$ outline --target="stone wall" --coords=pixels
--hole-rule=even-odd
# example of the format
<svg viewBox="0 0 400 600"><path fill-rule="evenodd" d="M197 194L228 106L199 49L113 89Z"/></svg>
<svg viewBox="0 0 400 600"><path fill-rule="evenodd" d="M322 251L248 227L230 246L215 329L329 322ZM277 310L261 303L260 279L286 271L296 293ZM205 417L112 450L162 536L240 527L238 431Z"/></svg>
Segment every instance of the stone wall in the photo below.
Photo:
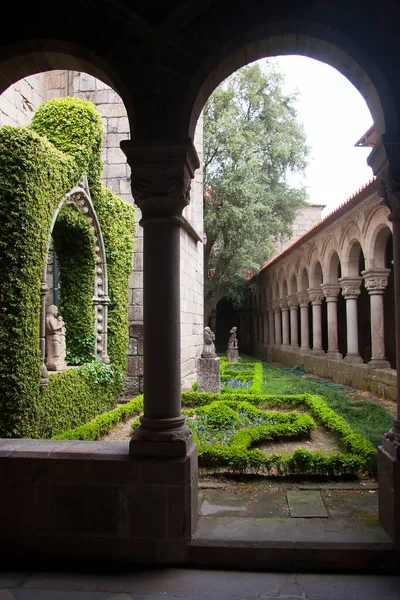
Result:
<svg viewBox="0 0 400 600"><path fill-rule="evenodd" d="M99 80L87 74L70 71L53 71L25 78L8 89L0 98L0 124L28 125L34 112L41 103L53 98L72 96L88 100L95 104L101 115L104 127L102 180L103 184L128 203L134 204L130 186L130 169L120 146L120 141L130 138L129 124L124 104L116 92ZM203 180L202 169L198 169L192 183L191 202L184 212L188 227L181 230L181 351L182 385L186 390L196 378L196 358L201 354L203 325ZM127 395L135 395L143 392L143 230L139 224L141 216L140 210L136 207L136 219L135 248L129 285L129 309L128 316L129 326L128 365L126 383ZM194 142L202 163L202 115L196 130ZM48 269L48 301L53 302L52 257L51 253Z"/></svg>
<svg viewBox="0 0 400 600"><path fill-rule="evenodd" d="M326 206L322 204L310 204L297 215L292 226L292 235L288 238L282 238L277 241L277 249L279 253L281 252L306 232L313 226L321 220L321 215L322 211Z"/></svg>

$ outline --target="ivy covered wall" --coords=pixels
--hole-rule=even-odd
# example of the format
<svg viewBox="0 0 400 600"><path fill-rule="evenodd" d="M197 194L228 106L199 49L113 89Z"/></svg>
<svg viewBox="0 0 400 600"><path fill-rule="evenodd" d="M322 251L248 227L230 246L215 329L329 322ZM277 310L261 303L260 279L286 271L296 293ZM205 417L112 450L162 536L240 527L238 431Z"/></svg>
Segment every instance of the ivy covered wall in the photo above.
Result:
<svg viewBox="0 0 400 600"><path fill-rule="evenodd" d="M135 222L133 208L101 186L101 163L102 123L96 108L87 101L64 97L43 104L35 114L30 128L0 127L0 437L47 437L83 423L113 405L121 390L126 367L128 292L128 279L131 270ZM110 304L109 309L109 356L112 364L94 363L51 376L49 387L40 387L39 325L40 319L40 285L52 217L61 199L85 173L87 173L93 203L102 228L108 266ZM55 243L63 255L60 277L75 284L76 261L70 258L74 238L81 226L73 208L64 206L55 229ZM71 333L71 343L76 356L84 357L90 339L89 324ZM68 346L68 328L72 330L74 294L64 285L64 297L61 289L61 303L65 316ZM88 314L94 315L88 293L84 304ZM86 255L88 271L93 267L90 250ZM88 243L87 233L80 231Z"/></svg>

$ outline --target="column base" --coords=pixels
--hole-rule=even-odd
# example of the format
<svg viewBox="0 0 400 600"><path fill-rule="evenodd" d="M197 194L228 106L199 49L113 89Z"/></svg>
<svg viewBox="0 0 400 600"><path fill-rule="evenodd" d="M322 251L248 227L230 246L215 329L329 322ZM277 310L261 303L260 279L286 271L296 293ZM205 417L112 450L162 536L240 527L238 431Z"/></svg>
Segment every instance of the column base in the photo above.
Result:
<svg viewBox="0 0 400 600"><path fill-rule="evenodd" d="M336 351L329 351L326 353L326 357L330 359L337 360L342 360L343 358L342 354L340 352Z"/></svg>
<svg viewBox="0 0 400 600"><path fill-rule="evenodd" d="M130 454L137 456L170 457L179 457L186 456L194 444L192 432L188 426L184 424L180 427L168 429L159 429L155 430L149 429L145 426L139 426L134 432L130 441L129 450ZM142 416L141 421L147 423L146 419Z"/></svg>
<svg viewBox="0 0 400 600"><path fill-rule="evenodd" d="M321 356L325 355L325 351L321 348L314 348L316 349L312 349L311 353L312 355Z"/></svg>
<svg viewBox="0 0 400 600"><path fill-rule="evenodd" d="M343 360L347 363L354 364L359 364L364 362L360 355L355 353L353 354L347 354Z"/></svg>
<svg viewBox="0 0 400 600"><path fill-rule="evenodd" d="M306 355L310 354L311 354L311 349L309 348L305 348L301 347L299 351L300 353L301 354L305 354L303 355L308 354Z"/></svg>
<svg viewBox="0 0 400 600"><path fill-rule="evenodd" d="M379 359L373 358L367 363L371 368L384 369L391 368L390 363L385 359Z"/></svg>
<svg viewBox="0 0 400 600"><path fill-rule="evenodd" d="M378 472L379 492L379 518L382 524L395 543L400 543L400 447L396 445L385 436L382 445L378 449L378 455L379 467Z"/></svg>

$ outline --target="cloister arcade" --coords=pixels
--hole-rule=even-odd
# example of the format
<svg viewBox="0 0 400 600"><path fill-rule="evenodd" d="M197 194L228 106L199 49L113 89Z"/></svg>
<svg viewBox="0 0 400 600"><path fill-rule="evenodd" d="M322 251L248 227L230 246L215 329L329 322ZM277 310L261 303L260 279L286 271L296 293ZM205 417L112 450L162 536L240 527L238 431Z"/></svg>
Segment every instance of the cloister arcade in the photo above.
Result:
<svg viewBox="0 0 400 600"><path fill-rule="evenodd" d="M382 204L378 182L373 180L360 191L263 267L257 277L259 288L253 299L253 318L252 328L253 352L264 359L291 366L302 365L309 371L347 385L371 390L392 399L396 398L396 352L393 326L394 314L393 257L392 228L388 219L389 209Z"/></svg>
<svg viewBox="0 0 400 600"><path fill-rule="evenodd" d="M19 27L5 27L0 45L0 93L23 77L46 70L63 69L82 71L96 77L118 92L127 108L131 138L120 143L131 169L131 187L135 202L141 208L144 237L144 414L130 446L88 442L67 444L46 440L1 440L2 505L1 544L19 566L34 559L67 559L120 560L132 562L189 564L195 550L191 544L197 516L197 451L181 410L180 341L180 281L179 277L181 213L190 200L190 184L200 164L193 142L196 124L208 97L221 81L242 66L262 57L299 53L329 63L349 79L364 96L374 120L378 141L368 159L375 175L384 182L384 196L389 208L378 209L392 221L395 288L400 289L400 130L397 23L400 8L394 3L352 2L319 3L311 2L262 3L255 1L138 2L99 0L94 11L91 3L69 2L67 17L62 19L49 1L8 7L8 23L17 23ZM310 246L307 260L282 263L284 278L276 264L264 267L260 277L273 269L275 278L270 295L261 301L273 304L267 320L274 351L289 330L295 343L297 307L289 327L278 300L292 299L301 309L300 349L307 350L306 312L310 302L327 302L328 350L337 357L341 347L337 324L338 293L348 282L346 308L351 320L357 295L352 279L363 276L371 291L373 323L382 321L382 290L387 287L389 273L382 253L377 265L372 252L387 245L390 228L368 226L361 220L355 222L347 244L345 230L350 218L343 215L341 235L325 235L315 253ZM397 415L379 450L379 482L380 520L391 539L382 560L397 556L400 539L400 396ZM331 567L338 555L291 543L266 549L261 567L296 568L296 555ZM374 548L339 547L343 563L359 557L367 569L379 555L367 555ZM385 357L381 341L382 326L373 342L372 359ZM364 253L365 268L356 275L351 265L357 264L356 238ZM400 348L400 303L395 294L397 348ZM368 232L370 243L364 243L358 232ZM309 289L324 293L311 301ZM221 552L228 565L231 555ZM354 344L345 353L356 354Z"/></svg>

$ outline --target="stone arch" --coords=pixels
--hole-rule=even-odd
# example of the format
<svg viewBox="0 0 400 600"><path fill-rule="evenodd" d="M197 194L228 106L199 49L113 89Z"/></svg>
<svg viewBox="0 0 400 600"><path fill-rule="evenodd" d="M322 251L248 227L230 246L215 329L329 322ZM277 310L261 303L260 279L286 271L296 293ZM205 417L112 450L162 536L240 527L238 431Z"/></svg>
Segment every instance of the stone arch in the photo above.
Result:
<svg viewBox="0 0 400 600"><path fill-rule="evenodd" d="M343 234L341 242L342 256L343 276L347 277L358 276L360 275L360 261L364 262L364 255L365 255L363 246L364 240L360 230L355 223L349 225L349 226Z"/></svg>
<svg viewBox="0 0 400 600"><path fill-rule="evenodd" d="M282 288L282 297L285 298L288 296L288 285L286 277L285 277L283 281Z"/></svg>
<svg viewBox="0 0 400 600"><path fill-rule="evenodd" d="M319 60L335 68L351 82L365 99L374 121L378 137L389 130L396 131L398 127L398 117L395 99L390 92L384 75L376 63L369 60L367 69L362 49L352 40L333 28L327 28L316 22L294 21L275 22L268 20L247 31L242 31L239 37L218 48L195 75L188 92L186 104L191 110L188 132L192 138L197 120L206 101L216 87L235 71L248 64L262 58L280 55L301 55Z"/></svg>
<svg viewBox="0 0 400 600"><path fill-rule="evenodd" d="M309 275L306 266L303 266L303 267L300 272L299 283L299 290L297 291L305 291L310 287L309 282Z"/></svg>
<svg viewBox="0 0 400 600"><path fill-rule="evenodd" d="M45 364L45 321L47 282L48 256L54 227L60 212L65 203L71 203L75 205L88 222L95 236L95 252L96 268L93 291L93 302L95 317L95 345L93 349L96 360L108 363L107 344L108 306L110 301L108 295L108 287L107 266L105 250L101 228L91 198L87 179L84 175L75 187L62 198L53 216L48 239L45 264L43 269L41 285L41 292L42 298L40 324L40 340L42 383L46 383L47 374Z"/></svg>
<svg viewBox="0 0 400 600"><path fill-rule="evenodd" d="M392 230L392 225L387 218L388 211L386 207L380 207L372 214L370 216L366 225L365 238L365 255L366 269L375 268L379 266L384 266L384 250L387 240L391 234Z"/></svg>
<svg viewBox="0 0 400 600"><path fill-rule="evenodd" d="M25 77L43 72L58 70L68 70L86 73L100 80L112 88L121 98L126 108L131 132L135 126L135 113L133 99L121 77L109 62L92 50L78 44L69 42L65 39L47 38L38 34L38 39L26 40L3 47L0 51L0 95L13 84Z"/></svg>
<svg viewBox="0 0 400 600"><path fill-rule="evenodd" d="M284 267L282 266L279 271L278 274L278 278L279 294L279 298L282 298L284 294L283 293L283 284L285 280L285 276Z"/></svg>
<svg viewBox="0 0 400 600"><path fill-rule="evenodd" d="M341 275L341 263L338 252L332 249L327 258L326 263L326 268L324 274L324 283L337 283L338 279Z"/></svg>
<svg viewBox="0 0 400 600"><path fill-rule="evenodd" d="M295 273L293 273L290 275L289 284L289 294L291 295L295 295L298 291L298 285L297 278Z"/></svg>
<svg viewBox="0 0 400 600"><path fill-rule="evenodd" d="M319 288L323 281L323 272L322 268L321 263L317 258L314 263L311 265L310 272L310 287L313 288Z"/></svg>

